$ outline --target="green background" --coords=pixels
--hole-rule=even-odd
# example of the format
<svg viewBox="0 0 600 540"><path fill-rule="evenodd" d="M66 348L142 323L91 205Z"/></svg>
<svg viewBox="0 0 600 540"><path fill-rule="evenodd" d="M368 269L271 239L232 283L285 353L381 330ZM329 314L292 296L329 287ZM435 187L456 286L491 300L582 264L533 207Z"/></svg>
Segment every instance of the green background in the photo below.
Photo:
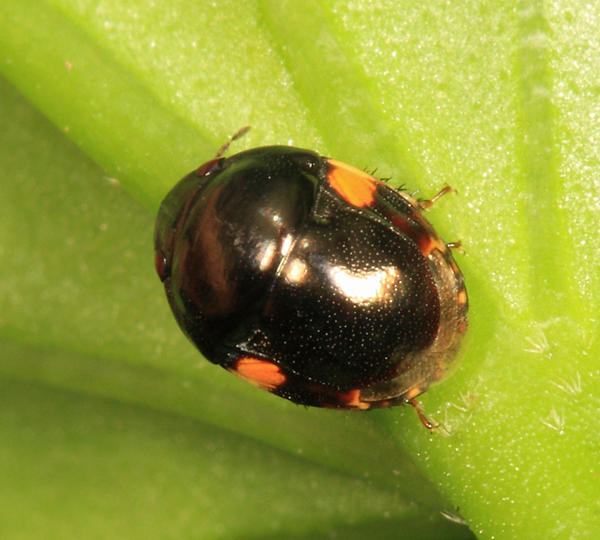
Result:
<svg viewBox="0 0 600 540"><path fill-rule="evenodd" d="M597 538L600 534L600 369L599 358L600 250L600 10L587 2L490 2L278 1L256 2L25 0L0 6L1 129L0 230L0 533L3 538L280 538L472 538ZM421 397L426 414L441 425L433 434L424 429L411 409L402 407L365 414L301 408L252 387L205 362L176 328L153 268L152 238L154 215L163 195L179 178L210 157L242 125L254 126L232 151L265 144L294 144L369 169L426 198L447 182L459 192L432 208L429 217L446 241L461 239L467 253L456 257L465 274L471 302L469 342L454 376Z"/></svg>

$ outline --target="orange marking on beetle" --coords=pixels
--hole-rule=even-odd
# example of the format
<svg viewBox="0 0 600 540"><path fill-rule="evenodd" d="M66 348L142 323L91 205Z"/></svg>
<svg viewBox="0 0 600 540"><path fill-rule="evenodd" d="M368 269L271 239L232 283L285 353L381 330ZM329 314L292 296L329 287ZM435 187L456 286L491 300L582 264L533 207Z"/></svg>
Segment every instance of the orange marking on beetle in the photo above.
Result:
<svg viewBox="0 0 600 540"><path fill-rule="evenodd" d="M467 301L467 296L466 291L465 289L461 289L458 293L457 297L457 301L460 307L466 305Z"/></svg>
<svg viewBox="0 0 600 540"><path fill-rule="evenodd" d="M423 393L423 389L419 386L415 386L408 390L405 395L405 399L409 402L415 398L416 397Z"/></svg>
<svg viewBox="0 0 600 540"><path fill-rule="evenodd" d="M393 223L397 227L416 243L423 257L427 257L436 249L444 254L448 249L438 236L423 229L423 223L417 220L419 216L415 214L411 220L405 218L405 217L398 214L391 217Z"/></svg>
<svg viewBox="0 0 600 540"><path fill-rule="evenodd" d="M424 235L419 238L418 246L419 244L419 250L421 251L422 255L426 257L429 256L436 246L435 239L429 235Z"/></svg>
<svg viewBox="0 0 600 540"><path fill-rule="evenodd" d="M350 204L357 207L365 207L373 204L375 200L374 195L378 185L378 181L367 173L342 162L332 159L326 159L329 166L327 175L327 179L331 187L346 201Z"/></svg>
<svg viewBox="0 0 600 540"><path fill-rule="evenodd" d="M279 367L271 362L259 358L251 357L242 357L228 370L255 386L268 391L272 391L284 384L287 378L285 374L281 371Z"/></svg>
<svg viewBox="0 0 600 540"><path fill-rule="evenodd" d="M359 389L356 389L338 394L337 397L338 399L344 406L363 410L370 409L371 405L360 400L360 393L361 393Z"/></svg>
<svg viewBox="0 0 600 540"><path fill-rule="evenodd" d="M419 249L424 257L428 257L434 250L438 250L439 252L444 253L447 251L446 245L439 238L439 237L428 234L428 235L423 234L414 239L416 240L419 247Z"/></svg>

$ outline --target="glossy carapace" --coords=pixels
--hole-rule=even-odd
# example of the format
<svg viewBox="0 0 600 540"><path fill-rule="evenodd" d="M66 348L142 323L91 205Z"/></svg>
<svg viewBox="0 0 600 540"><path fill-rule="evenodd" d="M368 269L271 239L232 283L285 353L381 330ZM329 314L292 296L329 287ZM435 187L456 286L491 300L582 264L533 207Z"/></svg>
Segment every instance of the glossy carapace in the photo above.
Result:
<svg viewBox="0 0 600 540"><path fill-rule="evenodd" d="M249 150L226 158L218 156L183 178L164 199L158 215L155 235L156 267L179 325L206 358L263 389L302 405L362 410L410 402L444 374L454 358L467 325L467 295L462 276L451 253L422 213L433 201L419 201L356 168L304 149L282 146L268 146Z"/></svg>

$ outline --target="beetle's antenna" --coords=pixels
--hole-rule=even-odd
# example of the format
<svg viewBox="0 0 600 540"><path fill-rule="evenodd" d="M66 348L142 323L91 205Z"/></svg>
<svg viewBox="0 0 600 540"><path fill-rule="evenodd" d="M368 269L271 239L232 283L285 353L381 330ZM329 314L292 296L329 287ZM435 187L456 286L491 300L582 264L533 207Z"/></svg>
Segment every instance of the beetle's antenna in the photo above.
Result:
<svg viewBox="0 0 600 540"><path fill-rule="evenodd" d="M247 133L251 128L251 126L244 126L231 136L227 142L220 147L216 154L214 159L220 158L227 150L232 142L238 139Z"/></svg>

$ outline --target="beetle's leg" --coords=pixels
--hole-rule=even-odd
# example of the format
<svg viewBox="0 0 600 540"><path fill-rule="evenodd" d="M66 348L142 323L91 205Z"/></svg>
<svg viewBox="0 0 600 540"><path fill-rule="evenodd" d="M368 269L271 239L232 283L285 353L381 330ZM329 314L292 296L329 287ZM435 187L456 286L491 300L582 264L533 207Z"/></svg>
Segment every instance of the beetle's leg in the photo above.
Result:
<svg viewBox="0 0 600 540"><path fill-rule="evenodd" d="M419 206L422 210L426 210L430 208L443 196L449 193L455 193L456 191L450 186L447 183L435 196L428 200L419 201Z"/></svg>
<svg viewBox="0 0 600 540"><path fill-rule="evenodd" d="M436 427L438 427L437 424L433 424L425 415L422 410L420 403L414 398L410 398L407 402L413 407L419 418L421 422L427 429L432 430Z"/></svg>

